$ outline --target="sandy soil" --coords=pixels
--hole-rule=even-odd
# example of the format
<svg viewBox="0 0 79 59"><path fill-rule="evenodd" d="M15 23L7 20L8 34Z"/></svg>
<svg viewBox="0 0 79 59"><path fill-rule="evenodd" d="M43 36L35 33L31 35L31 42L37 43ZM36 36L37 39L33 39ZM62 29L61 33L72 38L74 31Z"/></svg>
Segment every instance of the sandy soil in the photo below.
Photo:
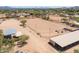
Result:
<svg viewBox="0 0 79 59"><path fill-rule="evenodd" d="M49 15L50 20L54 22L61 22L61 19L64 17L60 17L59 15Z"/></svg>
<svg viewBox="0 0 79 59"><path fill-rule="evenodd" d="M13 28L17 29L17 30L21 31L25 34L30 36L30 39L28 41L28 45L27 43L24 47L20 48L19 49L16 45L15 47L13 51L13 52L19 50L26 52L58 52L53 48L46 42L44 41L46 40L44 40L37 35L36 34L36 33L31 30L27 27L28 28L23 28L18 25L20 25L19 21L15 20L8 20L4 21L1 25L0 23L0 29Z"/></svg>
<svg viewBox="0 0 79 59"><path fill-rule="evenodd" d="M14 48L12 52L14 52L18 50L20 50L26 52L34 52L39 53L37 52L42 53L49 53L50 51L50 53L54 52L58 52L58 51L48 44L49 40L49 38L57 35L59 35L67 33L68 32L61 33L62 29L66 27L70 27L64 24L60 23L56 22L58 23L54 22L46 21L39 18L34 18L36 19L26 19L27 21L27 27L26 28L22 28L20 25L19 27L20 23L18 20L13 19L4 21L1 25L0 23L0 29L13 28L14 28L18 31L22 31L22 33L26 34L24 35L29 35L30 37L28 41L28 44L27 44L21 48L20 48L16 46ZM72 52L73 50L74 48L75 50L75 47L74 47L64 52ZM61 19L57 17L57 19L56 17L52 19L56 19L56 20L59 19L59 20ZM38 35L36 34L39 33L40 33L42 37L41 37ZM59 32L60 33L55 32L57 29ZM76 45L76 49L78 47L79 47L78 45L77 47ZM47 36L48 38L46 38Z"/></svg>
<svg viewBox="0 0 79 59"><path fill-rule="evenodd" d="M31 27L32 30L36 32L41 34L41 36L46 37L51 37L65 33L67 33L61 29L68 27L70 27L66 25L61 23L57 23L49 21L43 20L39 18L35 18L37 19L31 19L27 20L27 26ZM57 29L59 32L60 33L55 32ZM63 33L60 32L63 31Z"/></svg>

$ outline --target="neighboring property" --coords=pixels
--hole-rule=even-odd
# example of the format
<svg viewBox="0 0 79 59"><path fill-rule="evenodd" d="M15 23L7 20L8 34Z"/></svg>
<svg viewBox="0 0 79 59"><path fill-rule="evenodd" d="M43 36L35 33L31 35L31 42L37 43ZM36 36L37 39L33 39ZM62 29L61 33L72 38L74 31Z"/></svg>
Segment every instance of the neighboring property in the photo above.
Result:
<svg viewBox="0 0 79 59"><path fill-rule="evenodd" d="M30 16L30 14L28 13L17 13L16 16L21 17Z"/></svg>
<svg viewBox="0 0 79 59"><path fill-rule="evenodd" d="M66 34L55 37L50 39L50 42L52 45L54 47L58 50L63 51L68 49L78 44L79 44L79 30L77 31L76 31Z"/></svg>

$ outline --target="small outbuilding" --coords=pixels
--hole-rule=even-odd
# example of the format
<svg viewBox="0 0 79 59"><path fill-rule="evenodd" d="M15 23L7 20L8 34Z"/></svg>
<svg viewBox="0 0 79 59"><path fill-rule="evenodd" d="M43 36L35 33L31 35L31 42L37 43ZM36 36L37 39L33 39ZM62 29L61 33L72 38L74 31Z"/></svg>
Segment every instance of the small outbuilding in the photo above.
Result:
<svg viewBox="0 0 79 59"><path fill-rule="evenodd" d="M14 36L15 32L16 34L16 29L12 28L9 28L4 30L3 29L3 33L4 37L8 38L12 38L10 37Z"/></svg>
<svg viewBox="0 0 79 59"><path fill-rule="evenodd" d="M50 41L51 45L58 50L64 51L78 44L79 44L79 30L77 31L76 31L62 35L55 37L51 38Z"/></svg>

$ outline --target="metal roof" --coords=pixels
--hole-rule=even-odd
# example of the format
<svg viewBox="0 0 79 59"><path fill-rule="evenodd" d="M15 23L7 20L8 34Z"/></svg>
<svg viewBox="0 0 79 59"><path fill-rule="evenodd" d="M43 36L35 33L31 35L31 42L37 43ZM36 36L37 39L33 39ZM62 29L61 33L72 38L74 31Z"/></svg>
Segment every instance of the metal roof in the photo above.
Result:
<svg viewBox="0 0 79 59"><path fill-rule="evenodd" d="M6 35L10 35L16 33L16 29L12 28L8 28L8 29L3 30L3 34Z"/></svg>
<svg viewBox="0 0 79 59"><path fill-rule="evenodd" d="M20 31L19 31L15 33L16 38L17 37L22 35L24 34Z"/></svg>
<svg viewBox="0 0 79 59"><path fill-rule="evenodd" d="M55 37L51 38L51 42L52 41L56 43L62 47L64 47L76 42L79 41L79 30L77 31L76 31L62 35Z"/></svg>

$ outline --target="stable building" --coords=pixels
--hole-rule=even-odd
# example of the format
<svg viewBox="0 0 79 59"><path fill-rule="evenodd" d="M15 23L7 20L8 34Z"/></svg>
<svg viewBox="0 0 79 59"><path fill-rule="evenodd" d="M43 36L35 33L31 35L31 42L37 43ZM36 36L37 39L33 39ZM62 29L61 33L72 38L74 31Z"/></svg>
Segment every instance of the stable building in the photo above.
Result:
<svg viewBox="0 0 79 59"><path fill-rule="evenodd" d="M64 51L74 46L79 44L79 30L77 31L76 31L62 35L55 37L51 38L50 41L51 45L58 50L63 51Z"/></svg>

